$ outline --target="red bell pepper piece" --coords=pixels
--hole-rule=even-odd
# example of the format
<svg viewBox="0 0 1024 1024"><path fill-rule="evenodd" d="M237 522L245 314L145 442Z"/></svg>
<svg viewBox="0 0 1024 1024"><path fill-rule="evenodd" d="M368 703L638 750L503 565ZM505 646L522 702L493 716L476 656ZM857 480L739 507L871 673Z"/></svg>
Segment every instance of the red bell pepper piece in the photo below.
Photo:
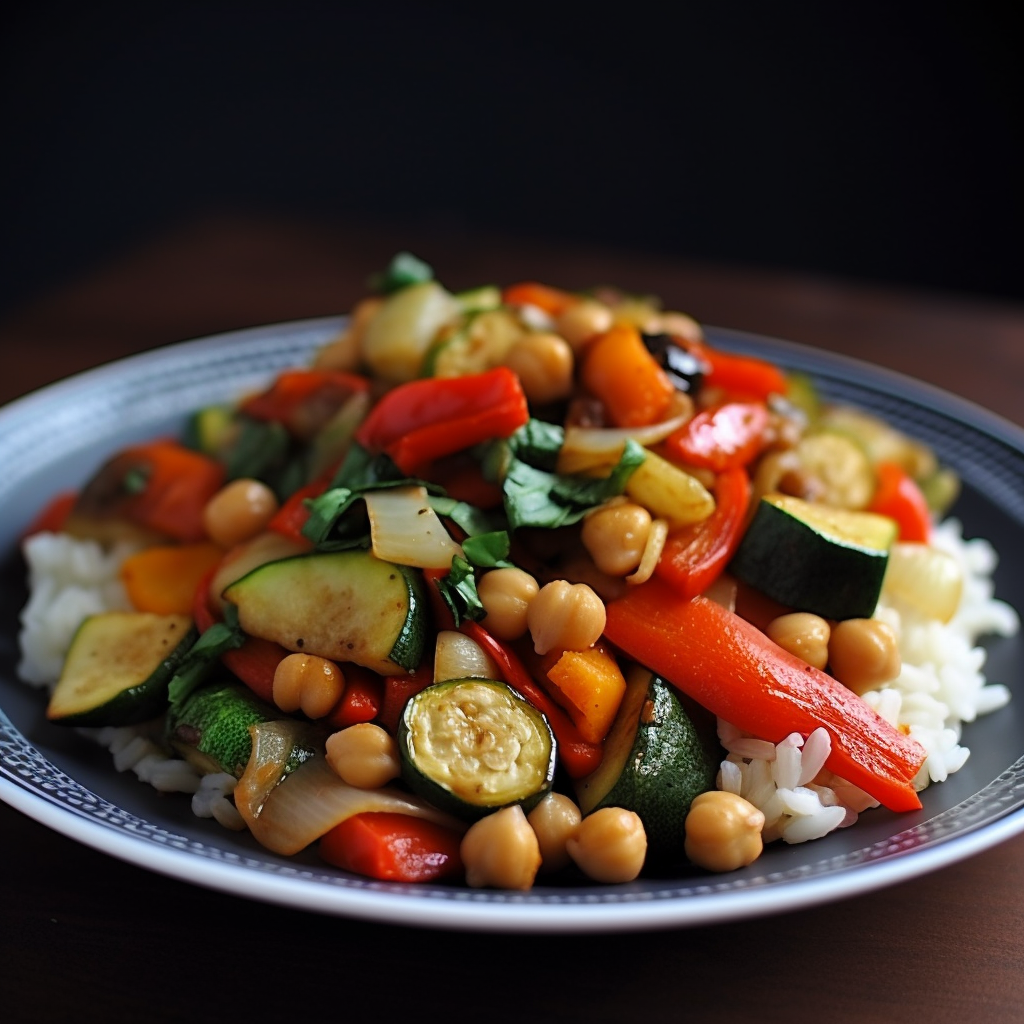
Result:
<svg viewBox="0 0 1024 1024"><path fill-rule="evenodd" d="M370 670L353 663L347 663L341 667L345 682L343 694L335 708L325 717L324 723L333 728L339 729L360 723L373 721L379 714L383 705L384 684L383 678Z"/></svg>
<svg viewBox="0 0 1024 1024"><path fill-rule="evenodd" d="M748 465L764 446L766 428L770 419L767 407L761 402L729 402L715 408L701 411L665 440L666 453L687 465L709 469L717 473Z"/></svg>
<svg viewBox="0 0 1024 1024"><path fill-rule="evenodd" d="M355 439L361 446L374 453L385 452L406 473L414 475L435 460L488 440L510 436L529 419L528 402L517 377L508 367L498 367L483 373L451 378L422 378L402 384L389 391L377 402L356 432Z"/></svg>
<svg viewBox="0 0 1024 1024"><path fill-rule="evenodd" d="M716 479L714 490L716 506L710 517L696 524L681 529L668 536L655 570L656 575L669 584L682 598L690 598L702 593L716 580L731 560L741 539L751 496L751 486L744 468L733 468L721 473Z"/></svg>
<svg viewBox="0 0 1024 1024"><path fill-rule="evenodd" d="M909 811L922 807L912 782L927 754L918 742L881 718L858 696L834 679L778 647L757 629L727 609L701 596L686 601L657 578L629 590L625 596L608 603L605 635L616 647L662 676L715 715L756 736L777 743L795 731L806 737L817 727L825 727L833 744L826 766L842 778L859 787L893 811Z"/></svg>
<svg viewBox="0 0 1024 1024"><path fill-rule="evenodd" d="M327 485L322 481L316 481L300 488L289 496L267 524L267 528L298 542L306 541L302 529L309 517L309 510L305 504L306 499L314 498L323 493Z"/></svg>
<svg viewBox="0 0 1024 1024"><path fill-rule="evenodd" d="M43 532L60 532L64 527L78 497L77 492L73 491L59 493L53 497L34 519L22 535L23 539Z"/></svg>
<svg viewBox="0 0 1024 1024"><path fill-rule="evenodd" d="M398 725L402 711L409 699L433 683L432 665L424 664L408 675L383 676L383 691L381 707L377 720L379 724L393 734L397 732Z"/></svg>
<svg viewBox="0 0 1024 1024"><path fill-rule="evenodd" d="M932 529L932 516L926 498L914 479L899 464L892 462L881 462L875 467L877 482L876 490L867 510L895 519L899 527L899 539L903 541L928 543Z"/></svg>
<svg viewBox="0 0 1024 1024"><path fill-rule="evenodd" d="M466 621L459 627L463 632L479 644L496 662L504 675L504 681L546 716L556 739L558 756L571 779L583 777L597 768L603 756L603 745L585 741L576 725L564 710L540 687L515 653L476 622Z"/></svg>
<svg viewBox="0 0 1024 1024"><path fill-rule="evenodd" d="M319 855L329 863L351 872L379 880L412 883L421 882L462 875L463 868L460 852L462 834L457 830L411 815L393 812L369 811L351 816L329 830L318 842Z"/></svg>
<svg viewBox="0 0 1024 1024"><path fill-rule="evenodd" d="M323 426L344 402L354 394L368 391L370 385L367 378L342 371L311 368L307 369L290 369L282 371L267 390L243 400L240 405L241 411L254 418L283 424L294 436L309 439Z"/></svg>
<svg viewBox="0 0 1024 1024"><path fill-rule="evenodd" d="M273 680L278 664L290 652L279 644L261 637L247 636L241 647L224 652L221 656L221 663L260 698L273 704ZM193 620L200 633L204 632L219 619L210 606L210 583L217 567L213 567L200 581L196 589L193 604Z"/></svg>

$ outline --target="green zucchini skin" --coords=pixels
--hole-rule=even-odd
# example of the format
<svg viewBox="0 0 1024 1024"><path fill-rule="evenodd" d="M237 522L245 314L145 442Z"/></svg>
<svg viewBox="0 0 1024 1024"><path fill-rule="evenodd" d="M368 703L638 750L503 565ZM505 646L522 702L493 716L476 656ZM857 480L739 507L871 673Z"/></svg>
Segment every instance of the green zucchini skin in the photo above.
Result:
<svg viewBox="0 0 1024 1024"><path fill-rule="evenodd" d="M385 675L403 674L418 667L422 659L429 627L429 606L422 577L415 569L379 560L366 550L305 553L263 564L230 585L222 596L237 605L240 626L246 633L277 642L290 651L317 655L340 662L353 662Z"/></svg>
<svg viewBox="0 0 1024 1024"><path fill-rule="evenodd" d="M605 743L602 761L596 770L574 784L582 814L586 815L604 807L620 807L636 812L643 822L648 841L648 860L682 859L685 836L685 819L694 798L715 787L721 751L716 740L698 726L684 707L675 689L659 676L640 666L634 666L627 674L627 690Z"/></svg>
<svg viewBox="0 0 1024 1024"><path fill-rule="evenodd" d="M192 692L183 702L170 708L166 721L166 735L173 748L202 773L226 772L240 778L248 763L252 749L251 726L284 717L283 713L258 697L243 684L231 679L215 681ZM312 748L295 751L289 765L289 771L313 754Z"/></svg>
<svg viewBox="0 0 1024 1024"><path fill-rule="evenodd" d="M877 605L888 561L889 548L896 537L897 527L893 520L871 513L831 508L780 495L764 496L728 568L733 575L784 606L835 620L871 617Z"/></svg>
<svg viewBox="0 0 1024 1024"><path fill-rule="evenodd" d="M465 820L473 821L503 807L518 804L528 813L551 788L556 768L556 742L546 717L503 682L473 678L438 682L415 694L404 706L397 733L403 780L412 790L438 808Z"/></svg>
<svg viewBox="0 0 1024 1024"><path fill-rule="evenodd" d="M119 611L96 614L86 619L75 633L61 674L47 707L47 718L54 723L79 727L123 726L137 724L160 716L167 709L169 684L181 660L189 651L199 634L188 616Z"/></svg>

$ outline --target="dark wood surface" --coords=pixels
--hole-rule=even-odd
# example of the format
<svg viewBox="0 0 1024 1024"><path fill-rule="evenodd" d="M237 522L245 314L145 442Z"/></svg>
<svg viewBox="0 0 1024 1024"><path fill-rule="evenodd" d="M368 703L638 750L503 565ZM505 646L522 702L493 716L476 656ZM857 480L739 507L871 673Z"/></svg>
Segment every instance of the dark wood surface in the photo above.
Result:
<svg viewBox="0 0 1024 1024"><path fill-rule="evenodd" d="M132 867L77 844L0 803L0 1015L7 1021L107 1020L342 1019L358 1012L391 1019L620 1021L625 1020L995 1022L1022 1020L1024 997L1024 836L957 864L884 890L763 919L643 934L564 936L485 936L431 932L325 917L211 892ZM363 293L365 278L400 247L416 250L453 287L531 277L570 287L610 283L654 293L705 322L777 336L862 358L944 387L1024 426L1024 308L952 296L899 292L850 283L680 262L664 257L448 232L441 227L409 236L394 228L214 219L189 224L19 310L0 325L0 402L64 376L139 350L227 329L344 311Z"/></svg>

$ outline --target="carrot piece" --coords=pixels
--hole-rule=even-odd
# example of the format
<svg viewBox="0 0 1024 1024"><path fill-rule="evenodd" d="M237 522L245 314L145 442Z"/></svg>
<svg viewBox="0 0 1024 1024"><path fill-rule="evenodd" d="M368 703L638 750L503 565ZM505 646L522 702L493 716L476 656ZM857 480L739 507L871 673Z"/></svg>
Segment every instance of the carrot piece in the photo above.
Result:
<svg viewBox="0 0 1024 1024"><path fill-rule="evenodd" d="M774 644L766 635L731 611L705 598L684 599L655 577L608 604L605 637L628 656L636 659L715 714L743 730L776 743L795 731L806 737L818 727L824 727L831 738L831 752L825 766L896 812L920 809L921 803L912 783L927 754L922 745L883 719L863 700L831 676L812 667Z"/></svg>
<svg viewBox="0 0 1024 1024"><path fill-rule="evenodd" d="M351 816L332 828L320 839L318 848L321 857L329 863L348 871L379 880L411 883L428 881L461 875L463 868L460 852L461 832L409 814L379 811L366 811Z"/></svg>
<svg viewBox="0 0 1024 1024"><path fill-rule="evenodd" d="M192 614L194 594L201 579L207 578L210 570L220 562L224 554L223 548L212 542L201 542L193 544L165 545L146 548L126 558L120 569L120 577L135 610L160 614Z"/></svg>
<svg viewBox="0 0 1024 1024"><path fill-rule="evenodd" d="M547 674L549 680L556 689L555 695L567 710L584 740L593 743L601 743L608 734L626 689L625 680L616 660L610 652L599 645L584 651L565 651Z"/></svg>
<svg viewBox="0 0 1024 1024"><path fill-rule="evenodd" d="M540 308L552 316L557 316L580 301L577 296L563 290L535 282L523 282L506 287L502 294L502 300L505 305L527 305Z"/></svg>
<svg viewBox="0 0 1024 1024"><path fill-rule="evenodd" d="M623 427L648 425L663 419L676 392L671 380L645 345L638 330L630 325L618 324L588 344L582 361L581 380L589 392L602 401L615 425Z"/></svg>

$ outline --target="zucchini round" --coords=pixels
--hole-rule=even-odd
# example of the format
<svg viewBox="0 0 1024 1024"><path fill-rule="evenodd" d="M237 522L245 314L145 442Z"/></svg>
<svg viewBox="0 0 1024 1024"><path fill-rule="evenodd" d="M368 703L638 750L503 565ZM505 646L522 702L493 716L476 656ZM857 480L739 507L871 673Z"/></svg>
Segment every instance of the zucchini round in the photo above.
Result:
<svg viewBox="0 0 1024 1024"><path fill-rule="evenodd" d="M555 739L545 716L503 682L470 678L435 683L416 694L406 703L397 733L403 779L413 791L437 807L464 819L474 820L508 805L519 804L528 812L552 787L556 761Z"/></svg>

